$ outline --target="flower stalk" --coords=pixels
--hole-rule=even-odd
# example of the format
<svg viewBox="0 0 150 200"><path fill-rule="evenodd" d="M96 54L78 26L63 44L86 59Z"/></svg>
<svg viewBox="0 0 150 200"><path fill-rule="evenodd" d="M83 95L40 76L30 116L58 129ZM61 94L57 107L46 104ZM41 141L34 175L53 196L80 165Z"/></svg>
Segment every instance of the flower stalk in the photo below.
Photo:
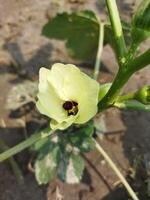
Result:
<svg viewBox="0 0 150 200"><path fill-rule="evenodd" d="M134 200L139 200L139 199L129 184L119 170L116 166L115 164L104 150L97 141L93 139L95 143L95 146L98 152L101 153L101 154L107 162L109 165L119 178L120 180L127 190L129 194L132 198Z"/></svg>
<svg viewBox="0 0 150 200"><path fill-rule="evenodd" d="M105 27L104 23L101 23L100 21L99 26L100 26L99 29L100 29L99 32L99 37L98 48L97 52L95 65L94 68L94 74L93 76L96 81L97 79L99 74L101 62L102 51L103 49L104 35L104 25Z"/></svg>
<svg viewBox="0 0 150 200"><path fill-rule="evenodd" d="M133 110L141 111L150 112L150 105L145 105L137 101L126 101L122 102L117 102L113 105L116 107L120 109L124 109Z"/></svg>
<svg viewBox="0 0 150 200"><path fill-rule="evenodd" d="M131 100L135 99L135 93L132 92L125 95L121 96L118 97L117 102L122 102L127 100Z"/></svg>
<svg viewBox="0 0 150 200"><path fill-rule="evenodd" d="M44 138L49 136L52 137L55 135L54 131L49 131L51 132L45 133L41 132L37 134L37 133L33 135L24 141L13 147L0 154L0 162L1 162L16 154L25 149L29 147L36 142Z"/></svg>

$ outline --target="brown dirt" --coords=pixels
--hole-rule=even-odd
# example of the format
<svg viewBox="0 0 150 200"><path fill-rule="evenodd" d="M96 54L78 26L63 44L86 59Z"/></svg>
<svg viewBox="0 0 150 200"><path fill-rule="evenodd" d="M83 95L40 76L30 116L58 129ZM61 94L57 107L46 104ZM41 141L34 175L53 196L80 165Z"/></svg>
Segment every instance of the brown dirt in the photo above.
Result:
<svg viewBox="0 0 150 200"><path fill-rule="evenodd" d="M36 79L38 68L42 65L48 65L56 61L73 62L68 56L62 42L49 41L40 35L40 30L42 26L47 20L47 16L50 17L55 14L58 9L57 5L52 1L47 0L43 1L35 0L30 1L4 0L0 0L0 37L1 41L0 58L0 89L1 93L0 98L0 138L4 140L10 147L22 141L28 135L32 134L37 128L46 123L44 119L40 117L32 105L27 104L32 107L32 112L23 111L18 115L14 117L7 108L7 100L12 88L20 84L25 84L27 79L33 77ZM38 186L32 173L27 169L27 165L31 156L29 151L26 150L14 157L23 171L24 179L24 183L19 185L10 167L7 163L0 164L0 200L54 200L61 194L64 200L125 200L129 199L124 189L118 181L118 179L100 155L96 151L83 155L86 163L86 167L83 179L81 183L77 185L71 185L65 184L56 179L47 186ZM104 117L106 121L107 132L99 141L117 165L123 174L126 176L133 187L139 194L142 200L148 200L148 197L145 196L146 186L145 182L147 178L145 174L145 169L142 164L137 167L136 163L139 159L143 164L150 153L150 113L131 111L120 111L116 109L111 109L105 113ZM117 68L113 53L107 45L104 50L103 57L104 71L100 77L100 82L106 82L112 80ZM146 83L150 83L149 77L150 75L150 69L148 68L136 74L129 82L125 89L127 91L135 90ZM91 8L91 3L85 5L80 0L80 5L73 3L67 5L67 9L73 10L84 7ZM124 12L126 17L130 5L120 3L120 7ZM99 5L92 3L92 8L98 12ZM133 180L131 176L135 169L138 173ZM147 42L143 48L147 48L149 44ZM63 5L59 10L66 9Z"/></svg>

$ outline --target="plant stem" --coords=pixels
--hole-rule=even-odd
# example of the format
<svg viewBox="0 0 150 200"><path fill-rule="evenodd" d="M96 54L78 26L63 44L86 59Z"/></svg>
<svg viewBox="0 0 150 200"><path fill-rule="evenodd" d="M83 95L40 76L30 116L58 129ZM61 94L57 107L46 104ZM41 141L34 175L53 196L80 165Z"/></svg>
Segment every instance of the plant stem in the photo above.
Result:
<svg viewBox="0 0 150 200"><path fill-rule="evenodd" d="M116 99L125 83L127 82L131 75L127 71L126 73L122 72L125 71L123 66L125 62L125 58L127 54L127 51L123 33L122 28L121 21L119 15L118 9L117 7L116 0L106 0L106 2L110 19L113 32L115 40L116 50L117 55L118 59L119 65L122 66L119 70L115 79L111 87L106 95L99 103L99 111L101 111L108 107L112 105Z"/></svg>
<svg viewBox="0 0 150 200"><path fill-rule="evenodd" d="M137 57L129 63L128 68L128 69L132 71L132 73L133 73L143 68L149 64L150 64L150 49L149 49L141 55Z"/></svg>
<svg viewBox="0 0 150 200"><path fill-rule="evenodd" d="M138 44L136 43L132 43L127 53L126 57L126 61L131 62L129 61L133 59L138 48Z"/></svg>
<svg viewBox="0 0 150 200"><path fill-rule="evenodd" d="M128 81L132 74L150 64L150 50L149 48L146 52L136 58L132 60L123 67L125 68L120 68L114 81L113 82L111 87L108 92L103 99L99 102L98 107L99 105L99 111L102 111L108 107L109 107L114 104L114 103L118 97L119 94L122 88L127 81Z"/></svg>
<svg viewBox="0 0 150 200"><path fill-rule="evenodd" d="M127 51L125 42L123 33L122 28L121 21L119 15L118 9L117 7L116 0L106 0L106 2L107 6L110 19L112 28L114 35L114 36L116 43L116 49L118 60L119 63L121 64L125 62L125 56Z"/></svg>
<svg viewBox="0 0 150 200"><path fill-rule="evenodd" d="M104 36L104 23L99 23L100 28L98 29L100 29L99 32L99 37L98 48L97 52L95 65L94 68L94 75L93 75L95 80L97 80L100 69L100 65L102 52L103 48Z"/></svg>
<svg viewBox="0 0 150 200"><path fill-rule="evenodd" d="M31 136L31 137L15 146L0 154L0 162L1 162L18 153L26 148L30 146L41 139L42 139L51 135L52 136L54 135L54 131L50 131L49 133L37 133Z"/></svg>
<svg viewBox="0 0 150 200"><path fill-rule="evenodd" d="M123 102L117 102L113 105L116 107L120 109L124 109L135 110L141 111L150 112L150 105L145 105L137 101L136 102L134 101L127 101Z"/></svg>
<svg viewBox="0 0 150 200"><path fill-rule="evenodd" d="M129 93L127 94L122 96L118 96L117 101L118 102L120 102L128 100L133 100L135 97L135 93Z"/></svg>
<svg viewBox="0 0 150 200"><path fill-rule="evenodd" d="M126 47L122 30L122 28L120 20L116 3L116 0L106 0L107 5L111 22L111 24L115 39L116 42L117 54L120 67L118 72L113 82L111 87L107 93L104 97L99 103L98 105L99 109L99 111L102 111L107 108L113 105L117 99L120 92L126 82L128 81L132 74L150 64L150 50L149 48L146 52L139 56L133 59L133 56L137 48L137 44L131 46L131 48L127 54L126 51Z"/></svg>
<svg viewBox="0 0 150 200"><path fill-rule="evenodd" d="M95 146L98 151L99 152L100 152L105 159L109 165L119 178L120 179L122 183L125 187L132 198L134 200L139 200L139 199L136 195L134 191L133 191L131 187L124 177L116 166L115 164L104 150L99 144L96 140L93 139L95 143Z"/></svg>
<svg viewBox="0 0 150 200"><path fill-rule="evenodd" d="M116 100L121 90L124 85L128 80L132 74L130 72L126 71L125 72L121 70L119 70L115 79L113 82L111 87L108 92L104 97L99 103L98 105L99 109L99 111L102 111L108 107L112 106Z"/></svg>

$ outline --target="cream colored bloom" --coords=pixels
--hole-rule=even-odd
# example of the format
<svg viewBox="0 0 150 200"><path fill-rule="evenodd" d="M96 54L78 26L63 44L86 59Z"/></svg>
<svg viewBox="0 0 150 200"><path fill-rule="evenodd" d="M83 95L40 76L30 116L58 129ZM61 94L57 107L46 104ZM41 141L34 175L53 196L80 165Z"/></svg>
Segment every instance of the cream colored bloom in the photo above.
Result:
<svg viewBox="0 0 150 200"><path fill-rule="evenodd" d="M94 80L78 69L75 65L69 64L65 65L60 63L57 63L52 66L51 71L45 68L41 68L39 74L39 85L38 100L36 104L39 111L43 114L51 118L51 122L50 125L52 129L60 129L62 130L68 127L73 123L82 124L86 122L92 118L97 112L98 97L99 89L99 84Z"/></svg>

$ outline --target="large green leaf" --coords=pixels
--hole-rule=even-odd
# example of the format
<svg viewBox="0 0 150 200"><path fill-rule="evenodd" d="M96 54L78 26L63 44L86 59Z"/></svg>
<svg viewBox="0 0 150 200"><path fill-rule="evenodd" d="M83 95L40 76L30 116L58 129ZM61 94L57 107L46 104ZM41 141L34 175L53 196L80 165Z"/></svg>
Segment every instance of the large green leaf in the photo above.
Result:
<svg viewBox="0 0 150 200"><path fill-rule="evenodd" d="M137 9L137 10L134 16L133 15L132 24L132 36L133 42L135 42L139 43L143 41L150 36L150 0L142 0L141 3Z"/></svg>
<svg viewBox="0 0 150 200"><path fill-rule="evenodd" d="M55 39L65 40L66 42L67 49L68 49L71 56L78 59L82 59L81 60L94 58L96 54L98 44L99 28L99 23L95 15L92 11L83 11L74 13L70 14L66 13L59 14L54 18L51 20L43 27L42 34L47 37Z"/></svg>
<svg viewBox="0 0 150 200"><path fill-rule="evenodd" d="M31 149L37 152L38 153L37 157L35 161L35 175L37 180L39 184L45 184L52 180L56 174L57 175L62 179L60 180L62 180L69 183L78 183L81 179L84 167L84 163L82 159L79 154L82 153L87 152L93 149L95 144L94 144L93 140L94 126L93 121L89 121L89 122L81 126L74 126L62 132L63 131L59 131L56 133L58 134L53 137L49 137L42 139L33 145ZM49 128L42 130L42 132L48 132Z"/></svg>
<svg viewBox="0 0 150 200"><path fill-rule="evenodd" d="M45 36L49 38L63 40L66 42L66 46L70 55L74 58L81 60L90 60L94 58L95 58L97 50L98 44L99 34L99 30L100 26L99 21L96 17L96 16L92 11L86 10L85 11L75 12L70 14L68 13L63 13L59 14L48 22L43 28L42 33ZM116 48L115 44L115 40L113 34L110 24L105 24L105 32L104 43L107 44L107 43L111 45L111 47L115 50ZM123 28L125 35L127 43L129 43L130 40L129 35L129 26L127 23L123 23Z"/></svg>

